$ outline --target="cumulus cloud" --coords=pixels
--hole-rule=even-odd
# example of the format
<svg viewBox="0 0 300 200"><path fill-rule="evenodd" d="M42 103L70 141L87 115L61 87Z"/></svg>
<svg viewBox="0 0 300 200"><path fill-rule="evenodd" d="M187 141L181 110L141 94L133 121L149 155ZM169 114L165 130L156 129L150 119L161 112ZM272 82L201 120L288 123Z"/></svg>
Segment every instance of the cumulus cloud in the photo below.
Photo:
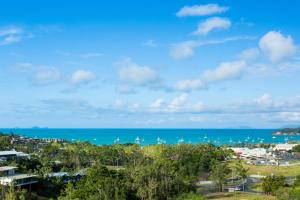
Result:
<svg viewBox="0 0 300 200"><path fill-rule="evenodd" d="M178 81L175 87L177 89L175 90L184 91L189 91L208 88L209 84L210 84L221 81L225 81L240 78L246 65L245 61L239 60L240 61L225 62L221 63L217 68L211 70L207 70L197 79L189 79Z"/></svg>
<svg viewBox="0 0 300 200"><path fill-rule="evenodd" d="M30 84L37 86L41 86L51 84L55 84L59 82L62 78L60 71L54 67L52 67L44 65L37 65L30 63L17 63L10 68L13 73L20 74L24 75L29 80Z"/></svg>
<svg viewBox="0 0 300 200"><path fill-rule="evenodd" d="M256 59L259 55L260 53L259 49L255 48L248 48L250 49L246 49L241 52L239 56L242 60L248 61Z"/></svg>
<svg viewBox="0 0 300 200"><path fill-rule="evenodd" d="M119 76L120 80L121 80L130 84L139 85L145 85L154 83L160 80L159 79L158 73L149 67L145 66L141 66L137 64L132 62L130 58L126 59L120 63Z"/></svg>
<svg viewBox="0 0 300 200"><path fill-rule="evenodd" d="M71 82L74 84L78 84L87 83L95 79L96 76L95 75L93 72L85 70L78 70L74 72L73 72L71 76Z"/></svg>
<svg viewBox="0 0 300 200"><path fill-rule="evenodd" d="M213 70L209 70L205 71L202 77L203 81L207 83L234 79L238 78L241 76L242 72L246 65L244 61L235 61L231 62L224 62L220 64L217 68Z"/></svg>
<svg viewBox="0 0 300 200"><path fill-rule="evenodd" d="M176 97L172 100L168 106L169 111L173 112L177 111L183 107L181 106L184 106L187 102L188 95L185 93L183 94L179 95L181 96Z"/></svg>
<svg viewBox="0 0 300 200"><path fill-rule="evenodd" d="M193 34L198 35L206 35L213 30L216 30L227 29L231 26L231 22L230 20L226 18L216 17L211 17L213 18L209 18L204 21L200 22L197 29Z"/></svg>
<svg viewBox="0 0 300 200"><path fill-rule="evenodd" d="M214 14L218 14L226 12L229 8L230 7L220 6L217 4L207 4L205 5L201 5L185 6L179 10L176 14L176 16L180 17L191 16L205 16Z"/></svg>
<svg viewBox="0 0 300 200"><path fill-rule="evenodd" d="M265 93L267 94L265 94L254 101L260 105L265 106L271 106L273 104L273 100L271 96L272 95Z"/></svg>
<svg viewBox="0 0 300 200"><path fill-rule="evenodd" d="M281 61L285 58L289 57L295 54L297 48L295 44L294 43L293 39L290 35L286 36L285 36L278 31L271 31L267 33L260 39L259 44L259 46L262 52L269 58L271 62L277 62Z"/></svg>
<svg viewBox="0 0 300 200"><path fill-rule="evenodd" d="M193 90L202 89L206 87L206 86L203 82L202 80L196 80L198 79L193 80L185 79L187 80L182 80L178 82L177 81L176 88L177 90L184 91L189 91Z"/></svg>
<svg viewBox="0 0 300 200"><path fill-rule="evenodd" d="M170 52L170 56L175 59L181 59L189 57L194 55L194 49L199 46L198 42L194 41L187 41L180 43L173 45L173 46Z"/></svg>
<svg viewBox="0 0 300 200"><path fill-rule="evenodd" d="M164 99L160 98L157 99L153 102L150 104L150 110L153 111L160 111L164 105L165 103Z"/></svg>

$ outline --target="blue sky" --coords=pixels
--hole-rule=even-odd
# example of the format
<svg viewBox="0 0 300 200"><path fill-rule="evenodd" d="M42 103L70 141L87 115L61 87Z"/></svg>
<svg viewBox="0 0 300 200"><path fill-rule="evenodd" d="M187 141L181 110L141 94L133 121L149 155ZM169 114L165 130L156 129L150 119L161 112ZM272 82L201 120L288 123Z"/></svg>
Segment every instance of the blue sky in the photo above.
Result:
<svg viewBox="0 0 300 200"><path fill-rule="evenodd" d="M90 1L13 1L1 2L0 13L0 110L0 127L30 127L35 126L50 127L124 127L219 128L244 127L269 128L300 124L300 52L299 1L268 0L258 1L189 1L175 0L171 2L154 0L148 1Z"/></svg>

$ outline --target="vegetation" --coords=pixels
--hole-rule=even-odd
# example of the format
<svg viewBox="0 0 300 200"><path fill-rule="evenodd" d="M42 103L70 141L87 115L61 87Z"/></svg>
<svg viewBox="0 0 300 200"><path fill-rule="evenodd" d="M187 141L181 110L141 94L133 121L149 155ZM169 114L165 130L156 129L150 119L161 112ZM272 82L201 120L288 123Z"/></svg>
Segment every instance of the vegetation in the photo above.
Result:
<svg viewBox="0 0 300 200"><path fill-rule="evenodd" d="M243 192L238 192L234 193L218 193L210 194L206 196L206 199L211 200L273 200L277 199L273 196L260 194L256 194Z"/></svg>
<svg viewBox="0 0 300 200"><path fill-rule="evenodd" d="M282 176L268 176L262 179L262 189L264 193L269 194L275 194L275 192L277 192L279 188L284 187L285 183L285 178Z"/></svg>
<svg viewBox="0 0 300 200"><path fill-rule="evenodd" d="M256 174L267 176L272 175L272 174L278 176L296 176L300 174L300 165L285 166L267 165L254 165L246 164L244 161L243 164L243 168L244 166L247 170L248 168L247 175ZM233 169L234 169L237 162L238 161L233 161L228 165Z"/></svg>
<svg viewBox="0 0 300 200"><path fill-rule="evenodd" d="M247 177L247 174L249 170L249 168L245 168L243 165L242 160L239 160L234 167L235 171L237 176L242 179L243 191L245 190L245 186L244 182Z"/></svg>
<svg viewBox="0 0 300 200"><path fill-rule="evenodd" d="M33 189L33 194L37 194L40 198L67 200L76 199L101 199L105 200L116 199L148 200L179 199L202 199L202 195L196 192L196 184L199 178L207 178L207 174L211 174L211 177L217 182L222 189L230 169L226 165L225 159L232 153L225 149L209 144L189 145L191 144L171 145L157 145L147 146L142 148L138 145L134 144L121 144L98 146L85 142L49 141L34 139L32 142L24 141L16 135L0 135L0 146L2 150L9 150L13 148L18 151L22 151L31 155L30 159L11 159L2 164L17 166L20 172L28 173L32 172L38 175L39 182ZM67 172L71 175L67 178L61 177L51 177L50 174L54 172ZM15 192L16 199L21 198L21 194ZM83 175L77 178L77 173L84 171ZM9 196L10 192L6 190L5 194Z"/></svg>
<svg viewBox="0 0 300 200"><path fill-rule="evenodd" d="M295 152L300 153L300 145L297 145L293 147L292 151Z"/></svg>
<svg viewBox="0 0 300 200"><path fill-rule="evenodd" d="M230 170L227 164L228 163L215 162L212 168L212 172L211 174L212 180L214 180L219 189L220 192L223 192L225 183L226 183L226 177L230 172Z"/></svg>
<svg viewBox="0 0 300 200"><path fill-rule="evenodd" d="M279 134L277 133L282 134L291 135L295 135L298 134L296 135L300 134L300 128L284 128L282 129L281 129L275 132L275 133Z"/></svg>
<svg viewBox="0 0 300 200"><path fill-rule="evenodd" d="M79 199L94 200L99 199L110 200L187 200L222 199L227 200L240 199L251 200L258 199L271 200L276 199L281 200L286 199L299 200L300 192L300 175L296 180L292 186L285 185L285 178L280 175L291 176L300 174L300 167L296 165L287 167L273 166L263 166L247 165L242 160L232 161L227 161L233 152L224 148L208 144L193 145L189 144L171 145L152 145L141 147L135 144L121 144L99 146L84 142L70 142L59 140L48 141L37 139L25 140L15 135L0 135L0 150L9 150L14 149L30 154L30 159L20 158L9 159L5 162L1 162L1 165L17 166L19 171L23 173L33 173L38 175L38 184L33 185L31 193L24 188L1 186L0 199L9 200L44 200L49 199L68 200ZM238 183L244 183L249 174L258 174L269 175L256 185L267 195L260 195L243 192L223 193L225 186L230 182L228 178L234 173ZM199 180L212 180L215 184L213 192L220 191L219 193L204 195L204 191L197 184ZM68 177L51 177L52 172L68 172Z"/></svg>

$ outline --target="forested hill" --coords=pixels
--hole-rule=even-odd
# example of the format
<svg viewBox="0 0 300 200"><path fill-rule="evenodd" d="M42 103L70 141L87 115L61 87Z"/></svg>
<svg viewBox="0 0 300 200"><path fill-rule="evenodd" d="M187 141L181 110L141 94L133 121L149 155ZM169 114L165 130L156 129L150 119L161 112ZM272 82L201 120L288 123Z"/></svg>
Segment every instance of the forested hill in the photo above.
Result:
<svg viewBox="0 0 300 200"><path fill-rule="evenodd" d="M300 127L298 128L286 128L280 129L274 132L273 134L278 135L300 135Z"/></svg>

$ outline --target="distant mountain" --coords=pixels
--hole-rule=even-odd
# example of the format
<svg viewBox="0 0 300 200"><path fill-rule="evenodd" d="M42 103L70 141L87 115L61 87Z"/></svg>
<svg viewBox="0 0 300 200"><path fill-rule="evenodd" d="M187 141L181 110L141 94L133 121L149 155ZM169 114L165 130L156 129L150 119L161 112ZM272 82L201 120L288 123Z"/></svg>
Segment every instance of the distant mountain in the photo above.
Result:
<svg viewBox="0 0 300 200"><path fill-rule="evenodd" d="M273 133L273 134L278 135L300 135L300 127L296 128L283 128L278 130Z"/></svg>

